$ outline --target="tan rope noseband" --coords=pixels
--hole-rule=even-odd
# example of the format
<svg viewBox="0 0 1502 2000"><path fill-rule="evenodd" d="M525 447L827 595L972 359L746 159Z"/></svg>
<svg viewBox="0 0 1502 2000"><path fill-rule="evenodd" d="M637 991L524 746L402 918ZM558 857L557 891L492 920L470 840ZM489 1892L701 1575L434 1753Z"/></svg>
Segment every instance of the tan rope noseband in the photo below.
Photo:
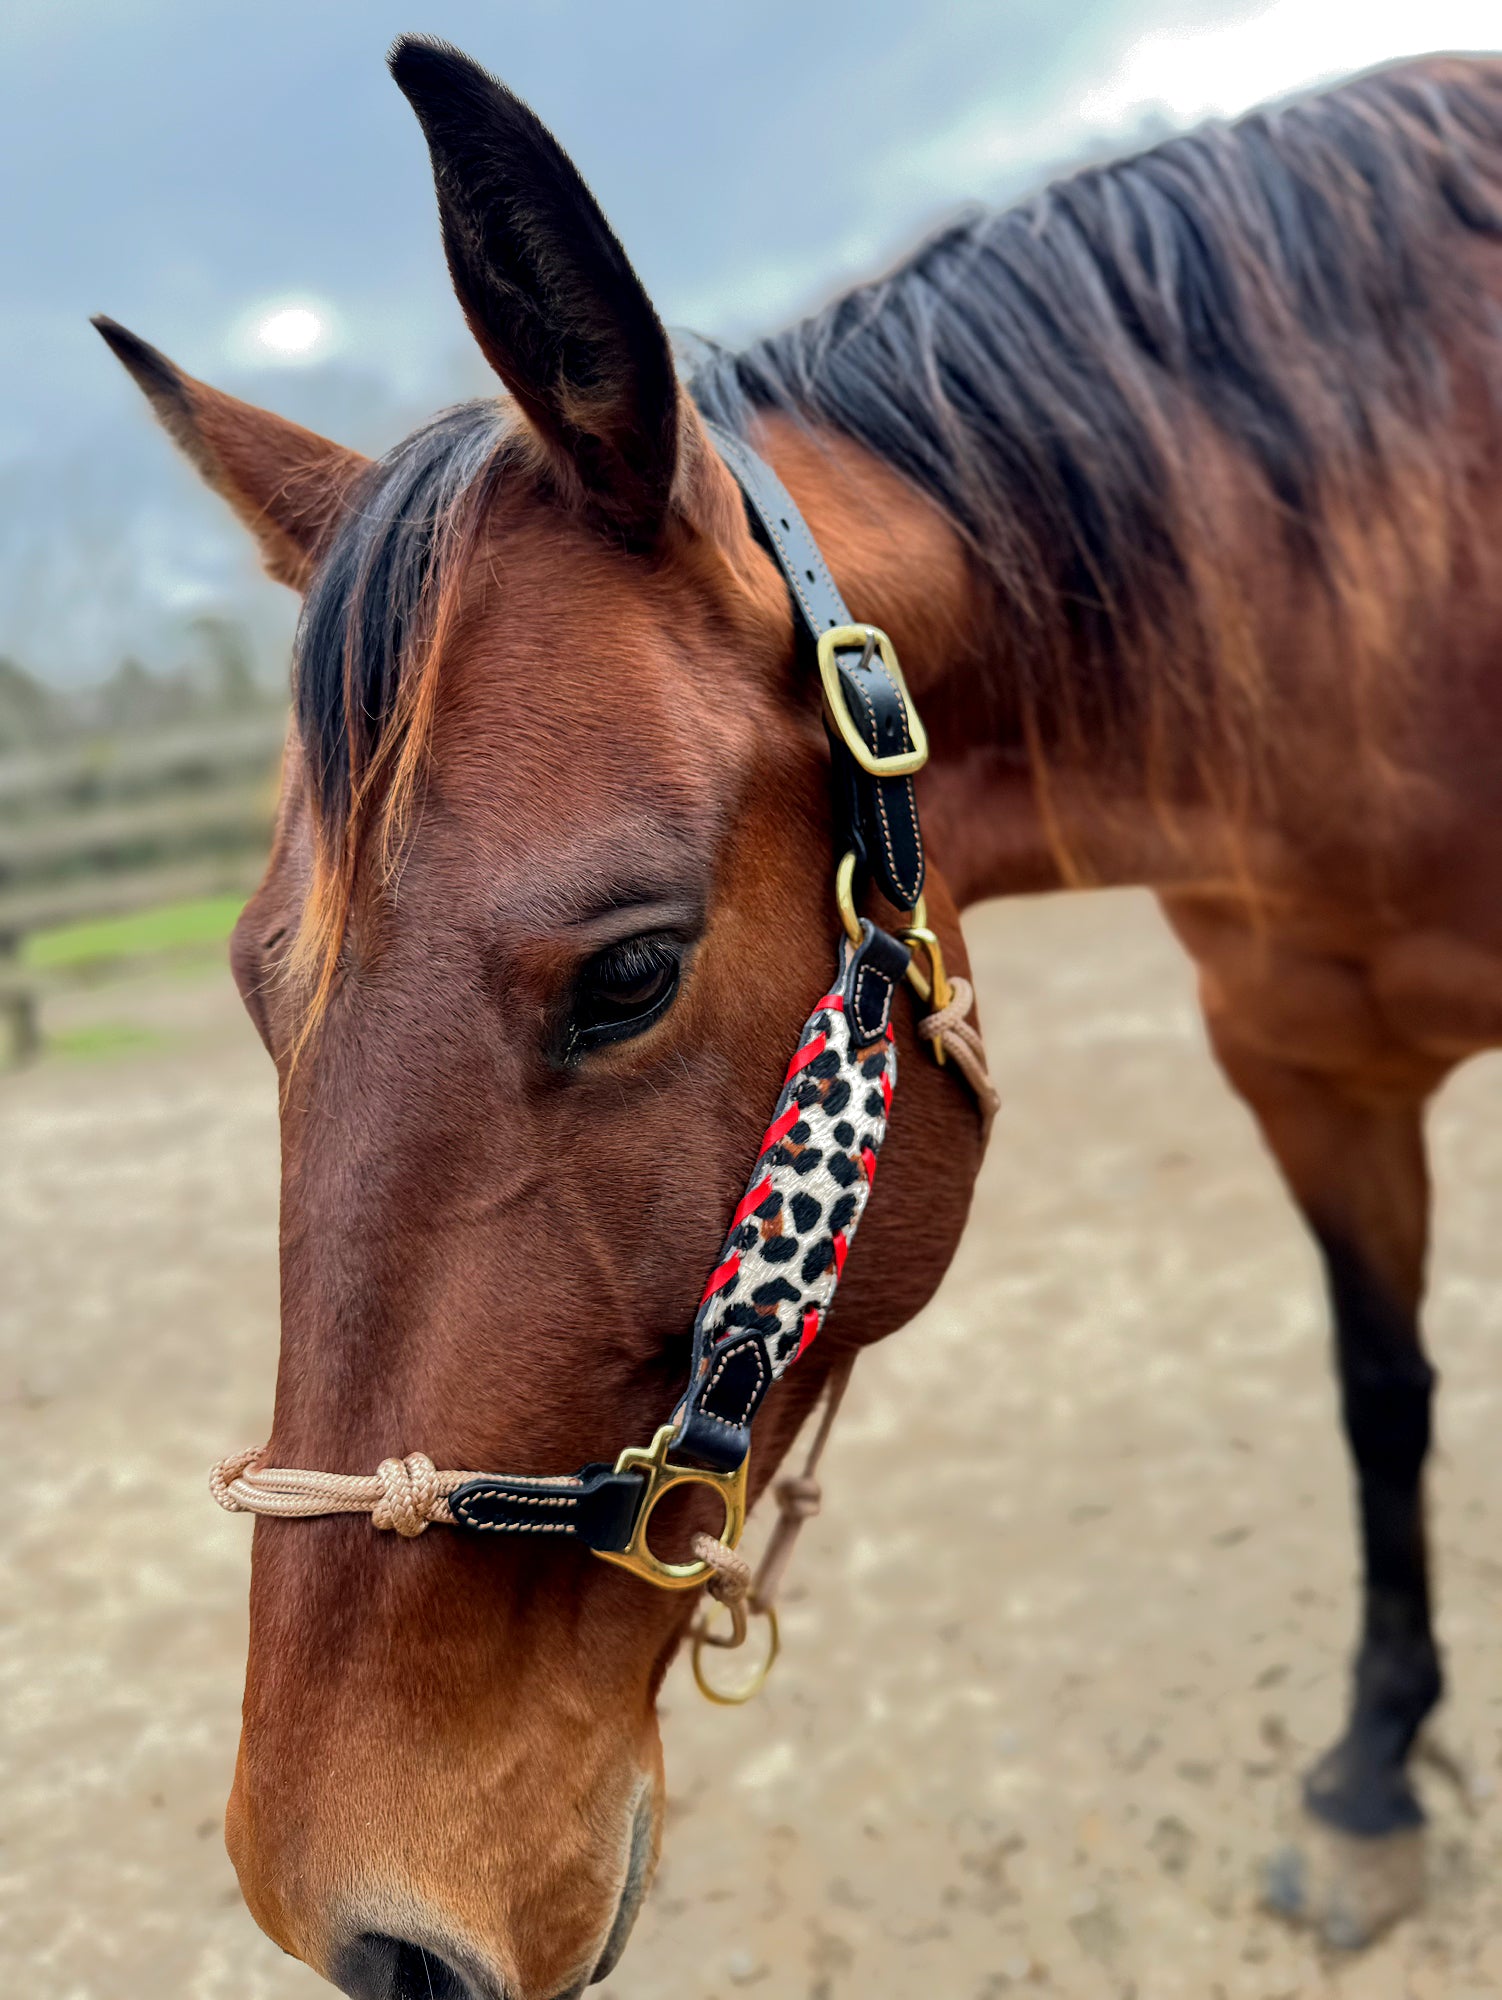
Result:
<svg viewBox="0 0 1502 2000"><path fill-rule="evenodd" d="M715 1634L701 1617L690 1630L694 1678L703 1693L720 1705L738 1705L758 1691L778 1652L776 1601L804 1523L819 1513L823 1494L816 1474L853 1371L853 1355L834 1366L822 1393L822 1409L800 1472L777 1481L773 1492L779 1516L756 1570L737 1550L703 1532L692 1537L692 1551L708 1570L707 1594L728 1610L729 1631ZM442 1471L422 1452L382 1461L373 1475L348 1475L261 1466L259 1446L230 1455L211 1471L209 1485L213 1497L224 1510L288 1518L368 1512L373 1526L412 1539L434 1524L453 1525L446 1495L480 1474ZM714 1687L703 1671L701 1653L705 1646L728 1651L746 1643L750 1614L769 1620L769 1650L750 1681L731 1692Z"/></svg>
<svg viewBox="0 0 1502 2000"><path fill-rule="evenodd" d="M453 1524L447 1496L480 1474L460 1471L439 1472L431 1459L421 1452L383 1460L372 1475L356 1475L263 1466L264 1445L236 1452L219 1463L210 1474L210 1492L224 1510L296 1519L343 1513L369 1513L373 1526L408 1538L420 1535L429 1524Z"/></svg>

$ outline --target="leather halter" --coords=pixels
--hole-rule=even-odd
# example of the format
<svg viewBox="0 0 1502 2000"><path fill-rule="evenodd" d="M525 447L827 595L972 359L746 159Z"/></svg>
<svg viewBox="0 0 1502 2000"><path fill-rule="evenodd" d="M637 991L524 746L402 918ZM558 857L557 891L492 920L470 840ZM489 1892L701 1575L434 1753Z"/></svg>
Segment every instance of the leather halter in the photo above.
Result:
<svg viewBox="0 0 1502 2000"><path fill-rule="evenodd" d="M936 1010L920 1025L942 1063L946 1037L970 1004L964 982L951 992L923 904L924 852L912 779L927 757L927 744L890 641L877 627L854 625L812 535L777 475L742 440L711 424L709 434L742 488L750 523L788 583L799 652L821 678L830 748L837 851L836 899L844 930L835 978L804 1026L751 1174L695 1316L689 1377L676 1409L649 1445L562 1477L438 1471L422 1453L384 1461L373 1477L264 1467L261 1449L235 1454L210 1476L213 1495L226 1509L289 1516L368 1510L374 1523L410 1535L440 1521L477 1534L561 1535L665 1589L716 1588L744 1528L751 1425L768 1389L818 1337L873 1181L898 1070L891 1008L904 979ZM696 1560L678 1564L659 1558L647 1539L653 1510L668 1491L685 1485L706 1486L719 1496L725 1517L719 1538L696 1536ZM898 939L856 914L855 890L869 882L908 919ZM950 1044L989 1117L995 1102L973 1032ZM802 1485L807 1486L830 1419L827 1412Z"/></svg>
<svg viewBox="0 0 1502 2000"><path fill-rule="evenodd" d="M668 1563L652 1552L646 1534L656 1502L677 1485L708 1485L720 1496L726 1517L719 1540L734 1549L743 1527L751 1423L769 1387L807 1347L825 1318L875 1167L895 1070L890 1008L912 957L907 945L865 920L858 943L846 938L837 980L804 1031L748 1186L696 1317L688 1388L671 1422L659 1430L650 1448L624 1450L614 1466L592 1465L563 1479L491 1476L470 1480L448 1495L453 1522L478 1533L565 1534L664 1588L696 1588L711 1574L706 1562ZM855 625L807 524L775 471L739 438L710 423L709 435L741 487L752 526L788 583L799 651L821 674L831 752L837 849L854 860L854 871L923 929L924 854L913 779L928 749L889 640L877 628ZM738 1236L756 1228L756 1192L775 1200L775 1167L799 1162L779 1157L832 1077L809 1074L826 1055L837 1013L844 1059L884 1080L885 1105L850 1190L852 1216L837 1238L833 1273L823 1269L803 1291L797 1273L782 1281L794 1298L743 1302L740 1312L726 1315L722 1297L727 1269L739 1266ZM792 1349L774 1339L789 1306L800 1333ZM816 1056L799 1060L816 1040Z"/></svg>

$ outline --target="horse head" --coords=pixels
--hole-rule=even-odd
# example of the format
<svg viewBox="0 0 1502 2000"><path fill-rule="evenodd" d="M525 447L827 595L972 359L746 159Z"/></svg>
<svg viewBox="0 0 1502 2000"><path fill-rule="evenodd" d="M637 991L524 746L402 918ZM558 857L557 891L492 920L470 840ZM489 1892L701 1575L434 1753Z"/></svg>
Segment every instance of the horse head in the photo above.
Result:
<svg viewBox="0 0 1502 2000"><path fill-rule="evenodd" d="M430 143L448 263L467 323L507 393L445 414L376 463L208 388L111 322L100 326L178 443L251 528L270 572L305 595L274 853L233 937L233 970L280 1080L282 1340L269 1461L353 1473L419 1450L442 1465L548 1474L646 1443L682 1394L695 1309L805 1016L827 984L837 945L827 739L780 573L749 529L740 491L676 377L670 344L637 277L565 152L522 103L455 51L409 40L392 64ZM247 1683L227 1839L250 1908L271 1937L352 1994L555 2000L607 1972L623 1945L656 1859L664 1783L655 1701L692 1607L565 1540L375 1533L368 1518L256 1523ZM909 1320L937 1286L959 1236L981 1147L973 1101L915 1045L909 1009L897 1008L902 1104L833 1326L757 1416L752 1493L772 1475L835 1358ZM962 964L952 902L931 872L929 918ZM808 452L806 486L839 476Z"/></svg>

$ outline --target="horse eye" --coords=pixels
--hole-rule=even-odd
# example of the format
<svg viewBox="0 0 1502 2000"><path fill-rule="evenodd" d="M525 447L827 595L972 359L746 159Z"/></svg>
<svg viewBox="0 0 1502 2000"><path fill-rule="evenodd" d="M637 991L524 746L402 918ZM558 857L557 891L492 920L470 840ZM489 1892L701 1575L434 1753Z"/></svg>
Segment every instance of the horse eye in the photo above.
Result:
<svg viewBox="0 0 1502 2000"><path fill-rule="evenodd" d="M679 948L666 939L629 939L604 951L586 965L577 983L569 1039L571 1053L639 1035L668 1008L677 990L681 966Z"/></svg>

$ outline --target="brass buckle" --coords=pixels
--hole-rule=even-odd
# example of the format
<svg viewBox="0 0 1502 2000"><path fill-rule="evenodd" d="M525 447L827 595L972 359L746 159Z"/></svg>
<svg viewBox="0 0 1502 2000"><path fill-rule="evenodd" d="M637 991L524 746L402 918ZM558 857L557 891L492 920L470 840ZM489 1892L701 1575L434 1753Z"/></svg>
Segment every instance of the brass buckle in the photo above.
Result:
<svg viewBox="0 0 1502 2000"><path fill-rule="evenodd" d="M726 1473L669 1463L667 1454L678 1428L671 1422L657 1430L649 1448L627 1447L617 1457L616 1473L642 1472L645 1483L628 1544L620 1551L594 1550L602 1559L629 1570L663 1589L678 1590L694 1588L712 1575L711 1565L697 1559L687 1563L666 1563L651 1550L648 1540L649 1519L661 1498L679 1486L696 1485L708 1487L720 1497L725 1515L718 1539L733 1550L745 1529L748 1454L733 1472Z"/></svg>
<svg viewBox="0 0 1502 2000"><path fill-rule="evenodd" d="M833 628L818 635L817 658L827 712L843 742L862 770L877 778L894 778L918 772L928 760L929 750L927 736L908 690L892 642L885 632L873 626L853 625ZM876 650L902 698L914 749L882 756L872 750L859 733L838 675L837 650L863 648L865 658Z"/></svg>

